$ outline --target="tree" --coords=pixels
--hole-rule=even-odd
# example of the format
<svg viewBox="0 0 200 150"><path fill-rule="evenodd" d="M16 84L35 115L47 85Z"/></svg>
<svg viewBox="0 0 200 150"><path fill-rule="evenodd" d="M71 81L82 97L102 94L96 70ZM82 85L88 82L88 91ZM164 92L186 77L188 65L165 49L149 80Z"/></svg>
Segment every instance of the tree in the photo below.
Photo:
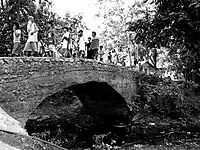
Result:
<svg viewBox="0 0 200 150"><path fill-rule="evenodd" d="M66 16L64 20L58 16L54 11L53 13L52 5L53 5L52 1L48 0L39 0L38 4L36 4L35 0L1 0L0 11L0 18L3 22L0 22L0 56L9 56L7 55L11 52L12 46L12 27L14 22L19 22L22 30L22 44L24 44L28 36L26 29L27 19L28 16L31 15L35 18L35 21L39 29L39 35L45 39L47 35L47 24L50 20L55 26L55 27L57 35L56 42L60 42L60 39L62 30L61 29L68 24L70 25L74 32L75 33L77 32L78 28L86 28L85 24L82 21L82 15L80 14L72 16L69 12Z"/></svg>
<svg viewBox="0 0 200 150"><path fill-rule="evenodd" d="M57 17L56 13L54 13L52 9L52 5L53 3L51 1L47 0L39 0L39 2L37 8L35 10L35 15L34 13L35 20L39 28L39 34L43 37L47 36L46 35L47 27L47 23L50 21L54 23L56 22L56 17Z"/></svg>
<svg viewBox="0 0 200 150"><path fill-rule="evenodd" d="M134 22L134 21L139 19L144 16L145 16L145 12L149 11L153 12L155 10L148 6L152 6L150 4L142 5L144 4L140 1L135 1L135 3L131 4L127 4L128 1L116 0L99 0L99 14L97 14L98 17L102 17L104 19L104 23L105 27L102 33L101 33L105 47L109 47L108 43L109 40L111 44L112 42L112 47L119 50L120 51L127 52L127 55L130 61L130 63L133 61L132 58L137 59L137 61L141 61L145 59L148 60L156 67L157 62L157 58L158 53L157 49L152 49L147 47L143 44L138 42L139 43L135 43L134 36L129 37L130 35L134 35L134 31L133 33L129 33L129 31L133 31L126 28L128 28L127 26L129 22ZM139 58L135 55L137 55L139 54Z"/></svg>
<svg viewBox="0 0 200 150"><path fill-rule="evenodd" d="M131 11L130 7L126 5L126 1L122 0L99 0L98 3L99 8L99 12L97 13L97 17L103 19L104 28L100 35L101 35L102 42L105 48L108 49L114 49L120 52L127 52L128 47L129 43L128 36L129 36L127 32L126 33L127 22L131 20L129 19L132 19L134 14Z"/></svg>
<svg viewBox="0 0 200 150"><path fill-rule="evenodd" d="M27 17L30 15L34 16L36 22L39 28L39 33L43 36L45 36L47 21L52 20L55 22L56 18L56 14L50 9L52 6L52 2L48 0L40 0L39 3L38 8L34 0L4 0L6 1L1 1L0 14L0 18L2 21L0 24L0 42L1 40L0 47L0 56L6 56L11 52L12 46L12 27L14 22L18 22L20 25L21 30L22 28L22 43L26 43L25 42L28 36L26 29Z"/></svg>
<svg viewBox="0 0 200 150"><path fill-rule="evenodd" d="M1 40L0 47L0 55L7 55L11 50L12 46L12 27L14 22L21 22L19 23L25 22L25 17L29 12L29 14L33 14L35 6L33 1L31 0L21 0L20 7L19 9L18 1L14 0L4 0L6 1L1 1L0 14L0 21L1 19L0 28L0 42ZM19 15L20 13L20 17L16 17ZM17 19L20 18L20 20ZM22 16L24 17L21 17ZM23 27L23 24L22 25Z"/></svg>
<svg viewBox="0 0 200 150"><path fill-rule="evenodd" d="M184 73L186 80L200 81L200 75L199 77L200 71L199 69L200 65L200 49L199 51L200 43L200 37L198 36L200 32L199 26L200 26L200 0L178 0L174 1L168 0L151 0L155 5L156 10L154 14L148 11L143 12L144 16L136 21L131 22L130 25L129 30L136 32L136 36L135 39L137 43L141 43L148 48L153 48L168 47L168 53L174 61L179 59L180 59L179 63L176 62L176 70Z"/></svg>

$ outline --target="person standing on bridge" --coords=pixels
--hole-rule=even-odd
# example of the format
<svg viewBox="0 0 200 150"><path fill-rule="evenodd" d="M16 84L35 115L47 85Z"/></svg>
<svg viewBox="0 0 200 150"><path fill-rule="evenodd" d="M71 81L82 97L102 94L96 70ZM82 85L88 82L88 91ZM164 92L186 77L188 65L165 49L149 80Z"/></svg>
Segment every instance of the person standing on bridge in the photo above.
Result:
<svg viewBox="0 0 200 150"><path fill-rule="evenodd" d="M101 44L99 51L99 59L102 63L103 61L103 57L105 53L103 49L103 46Z"/></svg>
<svg viewBox="0 0 200 150"><path fill-rule="evenodd" d="M50 21L48 23L47 41L47 44L48 48L52 55L50 55L57 58L61 56L61 55L56 49L55 42L55 38L56 34L53 23L54 22Z"/></svg>
<svg viewBox="0 0 200 150"><path fill-rule="evenodd" d="M90 46L90 50L92 54L92 59L96 59L97 61L98 55L99 44L99 40L96 36L96 32L93 31L92 34L92 41Z"/></svg>
<svg viewBox="0 0 200 150"><path fill-rule="evenodd" d="M22 56L21 45L21 40L20 42L21 38L21 30L19 28L19 24L18 23L14 23L13 28L13 40L14 46L13 44L12 56Z"/></svg>
<svg viewBox="0 0 200 150"><path fill-rule="evenodd" d="M79 52L78 57L81 58L85 58L87 56L86 47L86 41L83 35L83 30L79 30L78 35L78 39L79 37L78 42L79 51L78 54Z"/></svg>
<svg viewBox="0 0 200 150"><path fill-rule="evenodd" d="M88 42L86 44L87 57L88 59L92 59L92 52L90 50L91 41L91 37L88 37Z"/></svg>
<svg viewBox="0 0 200 150"><path fill-rule="evenodd" d="M32 56L34 56L37 51L37 44L38 40L37 38L38 30L39 30L34 21L34 20L33 16L29 16L28 19L27 29L28 35L28 39L26 43L24 48L24 52L30 51L28 50L31 49L32 51Z"/></svg>
<svg viewBox="0 0 200 150"><path fill-rule="evenodd" d="M71 57L72 55L69 50L70 35L69 28L68 27L64 27L63 31L64 29L64 33L62 39L62 46L63 56L66 57Z"/></svg>

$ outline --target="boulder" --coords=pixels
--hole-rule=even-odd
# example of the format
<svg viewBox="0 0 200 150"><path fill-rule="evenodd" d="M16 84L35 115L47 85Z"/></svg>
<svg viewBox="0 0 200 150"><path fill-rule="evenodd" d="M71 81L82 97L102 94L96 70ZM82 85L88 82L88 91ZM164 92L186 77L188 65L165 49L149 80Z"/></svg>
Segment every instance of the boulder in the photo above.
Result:
<svg viewBox="0 0 200 150"><path fill-rule="evenodd" d="M10 116L0 107L0 130L9 132L14 133L20 134L23 135L28 135L26 131L26 130L21 127L20 122L19 122Z"/></svg>

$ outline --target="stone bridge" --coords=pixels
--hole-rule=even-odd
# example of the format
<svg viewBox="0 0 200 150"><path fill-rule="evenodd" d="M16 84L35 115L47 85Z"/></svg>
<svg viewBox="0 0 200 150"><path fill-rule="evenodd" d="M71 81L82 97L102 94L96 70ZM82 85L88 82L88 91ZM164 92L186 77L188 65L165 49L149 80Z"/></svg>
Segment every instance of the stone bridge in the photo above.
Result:
<svg viewBox="0 0 200 150"><path fill-rule="evenodd" d="M24 125L30 113L47 97L60 90L64 88L69 87L75 84L85 83L91 81L106 82L110 85L119 93L129 102L133 99L136 93L137 89L137 72L128 68L113 65L105 64L92 60L76 59L61 59L57 60L54 58L47 58L27 57L19 58L0 58L0 107L5 111L11 116L20 122Z"/></svg>

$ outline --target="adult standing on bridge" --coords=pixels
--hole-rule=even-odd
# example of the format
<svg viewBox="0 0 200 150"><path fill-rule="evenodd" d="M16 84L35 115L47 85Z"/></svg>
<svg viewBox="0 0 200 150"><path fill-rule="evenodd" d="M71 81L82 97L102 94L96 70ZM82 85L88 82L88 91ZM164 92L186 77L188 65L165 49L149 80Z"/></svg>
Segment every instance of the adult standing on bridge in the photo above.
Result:
<svg viewBox="0 0 200 150"><path fill-rule="evenodd" d="M14 46L13 44L12 56L21 56L22 55L21 46L21 40L20 42L21 38L21 30L19 28L19 24L18 23L14 23L13 28L13 42Z"/></svg>
<svg viewBox="0 0 200 150"><path fill-rule="evenodd" d="M94 30L92 33L92 41L90 46L90 50L92 54L92 59L96 59L97 61L98 54L99 44L99 40L96 36L96 32Z"/></svg>
<svg viewBox="0 0 200 150"><path fill-rule="evenodd" d="M88 59L92 59L92 54L90 50L91 41L91 37L88 37L88 42L86 44L87 57Z"/></svg>
<svg viewBox="0 0 200 150"><path fill-rule="evenodd" d="M50 56L56 57L56 58L61 56L61 55L56 49L55 42L55 38L56 34L53 23L52 21L49 21L48 24L47 39L47 44L49 52L53 55Z"/></svg>
<svg viewBox="0 0 200 150"><path fill-rule="evenodd" d="M63 28L64 32L62 39L62 46L63 56L66 57L71 57L72 55L69 50L70 35L70 32L68 27L65 27Z"/></svg>
<svg viewBox="0 0 200 150"><path fill-rule="evenodd" d="M78 56L80 58L85 58L87 56L86 47L86 41L83 35L83 30L79 30L78 35L78 45L79 49Z"/></svg>
<svg viewBox="0 0 200 150"><path fill-rule="evenodd" d="M28 35L28 39L26 43L24 48L24 52L30 51L28 50L31 49L32 51L32 56L34 56L37 51L37 41L38 41L37 37L38 31L38 26L37 28L35 21L34 23L34 19L33 16L29 16L28 19L27 29Z"/></svg>

